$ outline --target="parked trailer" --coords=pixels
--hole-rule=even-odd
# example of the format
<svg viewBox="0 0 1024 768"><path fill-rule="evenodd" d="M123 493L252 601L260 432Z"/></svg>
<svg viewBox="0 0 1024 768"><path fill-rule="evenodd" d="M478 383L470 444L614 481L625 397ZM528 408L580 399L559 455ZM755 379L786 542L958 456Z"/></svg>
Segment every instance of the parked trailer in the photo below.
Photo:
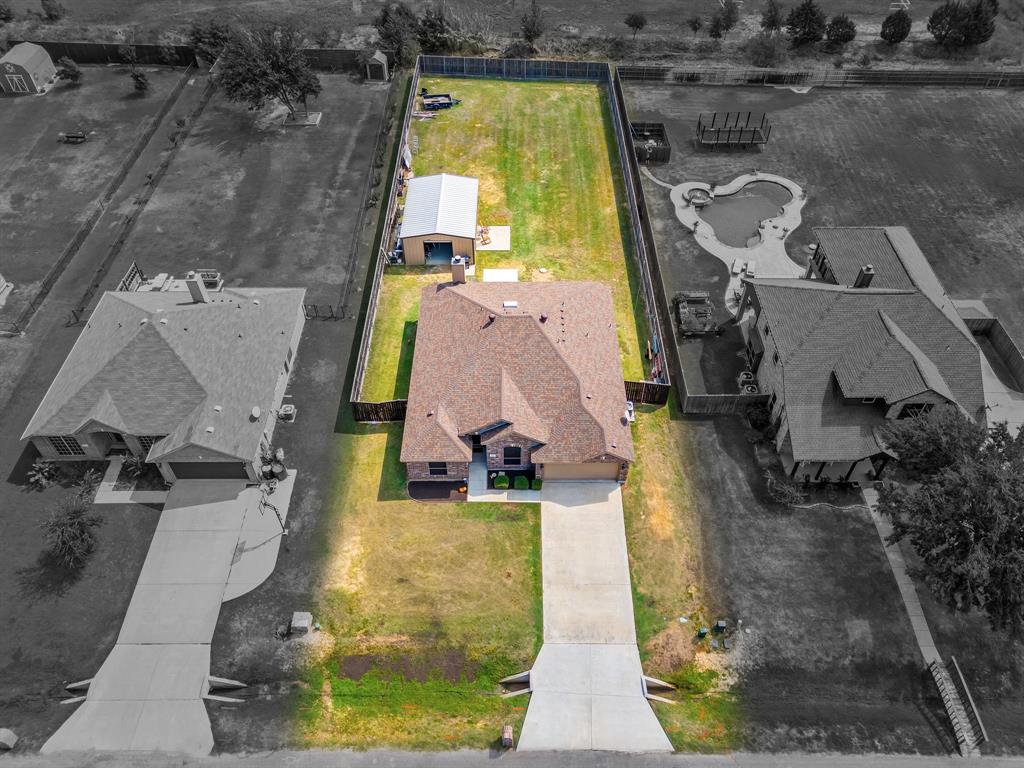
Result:
<svg viewBox="0 0 1024 768"><path fill-rule="evenodd" d="M450 108L462 102L452 97L451 94L430 94L423 90L421 94L423 109L427 111L435 111Z"/></svg>

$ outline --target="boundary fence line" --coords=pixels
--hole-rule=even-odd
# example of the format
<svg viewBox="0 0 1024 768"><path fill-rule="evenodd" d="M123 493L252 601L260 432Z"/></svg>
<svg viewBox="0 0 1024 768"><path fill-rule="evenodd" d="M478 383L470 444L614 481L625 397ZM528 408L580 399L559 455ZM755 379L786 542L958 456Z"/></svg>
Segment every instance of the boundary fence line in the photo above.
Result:
<svg viewBox="0 0 1024 768"><path fill-rule="evenodd" d="M616 68L621 81L626 82L688 85L733 86L844 87L885 86L930 86L996 88L1024 88L1024 71L997 70L985 71L927 70L919 69L886 70L880 69L820 69L796 71L773 69L621 65Z"/></svg>
<svg viewBox="0 0 1024 768"><path fill-rule="evenodd" d="M609 82L609 64L603 62L546 60L542 59L501 59L477 57L423 55L419 57L418 66L423 74L504 79Z"/></svg>

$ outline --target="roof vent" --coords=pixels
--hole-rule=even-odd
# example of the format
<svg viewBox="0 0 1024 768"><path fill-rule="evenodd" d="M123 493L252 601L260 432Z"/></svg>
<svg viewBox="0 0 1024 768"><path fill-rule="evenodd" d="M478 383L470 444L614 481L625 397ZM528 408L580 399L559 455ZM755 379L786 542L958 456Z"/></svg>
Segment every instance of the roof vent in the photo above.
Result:
<svg viewBox="0 0 1024 768"><path fill-rule="evenodd" d="M213 426L208 426L205 430L206 433L210 434L214 433L215 429Z"/></svg>
<svg viewBox="0 0 1024 768"><path fill-rule="evenodd" d="M504 309L514 309L518 308L518 301L514 300L506 300L508 301L503 301L502 305Z"/></svg>
<svg viewBox="0 0 1024 768"><path fill-rule="evenodd" d="M213 410L218 413L222 412L222 406L218 405L217 405L215 406L214 406Z"/></svg>
<svg viewBox="0 0 1024 768"><path fill-rule="evenodd" d="M161 318L159 322L161 323L159 324L165 325L168 323L168 319L166 318Z"/></svg>
<svg viewBox="0 0 1024 768"><path fill-rule="evenodd" d="M256 305L260 305L260 303L259 299L253 299L253 304Z"/></svg>
<svg viewBox="0 0 1024 768"><path fill-rule="evenodd" d="M542 313L539 318L539 319L541 323L545 323L548 319L548 315L544 313Z"/></svg>
<svg viewBox="0 0 1024 768"><path fill-rule="evenodd" d="M433 412L432 410L427 412L427 416L428 418L433 416L434 414L434 410Z"/></svg>
<svg viewBox="0 0 1024 768"><path fill-rule="evenodd" d="M148 323L148 318L142 318L140 321L140 325L144 325Z"/></svg>
<svg viewBox="0 0 1024 768"><path fill-rule="evenodd" d="M254 420L258 420L261 415L261 410L259 406L254 406L251 410L251 418Z"/></svg>

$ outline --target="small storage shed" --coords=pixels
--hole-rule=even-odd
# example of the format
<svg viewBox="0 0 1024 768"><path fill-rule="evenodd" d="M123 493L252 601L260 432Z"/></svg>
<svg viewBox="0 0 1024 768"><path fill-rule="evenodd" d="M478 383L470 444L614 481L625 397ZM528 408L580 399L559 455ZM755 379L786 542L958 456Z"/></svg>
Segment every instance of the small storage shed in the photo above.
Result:
<svg viewBox="0 0 1024 768"><path fill-rule="evenodd" d="M26 93L41 93L56 78L56 69L47 51L39 45L27 42L22 42L12 48L0 60L0 91L11 94Z"/></svg>
<svg viewBox="0 0 1024 768"><path fill-rule="evenodd" d="M389 78L389 66L387 56L379 50L376 50L372 57L368 61L366 67L366 80L376 82L386 82Z"/></svg>
<svg viewBox="0 0 1024 768"><path fill-rule="evenodd" d="M475 263L475 248L477 232L478 179L447 174L412 178L408 183L404 212L399 234L405 261L409 265L438 264L449 265L454 256L464 256L470 264Z"/></svg>

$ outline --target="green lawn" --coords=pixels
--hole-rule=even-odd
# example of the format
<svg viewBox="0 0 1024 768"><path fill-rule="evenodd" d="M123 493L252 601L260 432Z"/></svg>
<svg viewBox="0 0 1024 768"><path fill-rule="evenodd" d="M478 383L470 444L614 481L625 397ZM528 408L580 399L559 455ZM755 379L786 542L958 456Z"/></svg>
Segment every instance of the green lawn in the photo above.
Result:
<svg viewBox="0 0 1024 768"><path fill-rule="evenodd" d="M483 225L511 225L512 251L477 253L477 279L487 267L519 268L521 280L595 280L609 285L613 290L625 378L639 379L644 376L645 323L629 229L629 220L606 90L596 85L575 83L423 78L420 87L454 94L463 103L426 121L414 121L411 132L420 147L414 158L414 172L420 176L444 172L477 177L480 181L479 223ZM361 400L381 400L406 397L419 290L424 283L445 280L442 269L431 274L420 268L390 268L385 275Z"/></svg>
<svg viewBox="0 0 1024 768"><path fill-rule="evenodd" d="M499 678L529 668L540 642L541 612L539 512L536 505L420 504L405 496L404 471L398 460L402 424L377 427L355 426L339 437L339 459L332 495L319 520L323 543L314 608L323 628L301 671L302 688L295 701L296 742L305 747L485 748L499 738L502 724L522 722L526 700L500 698Z"/></svg>

